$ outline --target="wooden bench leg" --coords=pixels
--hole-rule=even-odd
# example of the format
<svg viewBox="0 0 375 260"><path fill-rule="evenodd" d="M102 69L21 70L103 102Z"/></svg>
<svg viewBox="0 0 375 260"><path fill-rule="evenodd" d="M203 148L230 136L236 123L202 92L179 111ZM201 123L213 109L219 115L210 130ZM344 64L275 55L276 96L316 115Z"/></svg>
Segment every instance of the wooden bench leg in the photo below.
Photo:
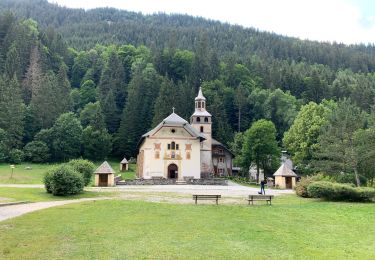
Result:
<svg viewBox="0 0 375 260"><path fill-rule="evenodd" d="M197 204L197 197L195 200L195 204Z"/></svg>
<svg viewBox="0 0 375 260"><path fill-rule="evenodd" d="M218 205L218 198L216 198L216 205Z"/></svg>

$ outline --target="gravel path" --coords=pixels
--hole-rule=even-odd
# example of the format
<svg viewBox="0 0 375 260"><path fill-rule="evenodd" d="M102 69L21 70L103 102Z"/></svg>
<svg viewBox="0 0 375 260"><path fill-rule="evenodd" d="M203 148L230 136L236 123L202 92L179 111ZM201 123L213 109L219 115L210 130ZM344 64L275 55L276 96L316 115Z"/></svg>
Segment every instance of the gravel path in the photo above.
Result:
<svg viewBox="0 0 375 260"><path fill-rule="evenodd" d="M108 199L110 199L106 197L100 197L96 198L87 198L72 200L55 201L45 202L39 202L24 204L8 206L0 207L0 221L6 220L12 218L31 212L35 211L52 207L64 205L68 204L77 203L88 201L92 201Z"/></svg>
<svg viewBox="0 0 375 260"><path fill-rule="evenodd" d="M169 193L185 194L189 195L196 194L217 194L228 197L242 197L247 196L251 194L257 194L261 188L256 188L239 185L231 182L228 186L201 185L127 185L112 187L96 187L88 188L88 190L104 192L106 191L127 192L131 192L156 193L160 193L164 192ZM266 195L274 195L276 196L286 194L294 194L294 190L288 190L266 189Z"/></svg>

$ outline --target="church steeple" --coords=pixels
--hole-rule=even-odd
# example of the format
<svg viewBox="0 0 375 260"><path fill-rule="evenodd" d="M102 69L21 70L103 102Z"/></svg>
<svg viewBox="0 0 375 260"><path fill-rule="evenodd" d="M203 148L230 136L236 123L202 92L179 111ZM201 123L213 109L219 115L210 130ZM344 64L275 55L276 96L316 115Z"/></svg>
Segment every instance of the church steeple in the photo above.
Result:
<svg viewBox="0 0 375 260"><path fill-rule="evenodd" d="M201 87L199 90L197 97L195 99L195 110L190 119L191 124L199 133L205 137L205 140L201 142L201 171L202 177L207 177L211 173L213 168L212 165L212 117L210 113L206 109L206 99L203 95Z"/></svg>
<svg viewBox="0 0 375 260"><path fill-rule="evenodd" d="M199 109L200 110L206 110L206 99L203 95L201 87L200 86L198 95L195 99L195 110Z"/></svg>

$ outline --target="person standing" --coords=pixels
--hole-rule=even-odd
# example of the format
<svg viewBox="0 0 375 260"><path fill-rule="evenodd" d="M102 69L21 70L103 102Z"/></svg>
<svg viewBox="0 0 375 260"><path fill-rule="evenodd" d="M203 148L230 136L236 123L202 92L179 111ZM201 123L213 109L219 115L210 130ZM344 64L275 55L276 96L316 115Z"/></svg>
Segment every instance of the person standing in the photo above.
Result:
<svg viewBox="0 0 375 260"><path fill-rule="evenodd" d="M267 183L265 178L264 180L262 180L260 184L261 186L261 190L259 194L261 194L265 195L265 184Z"/></svg>

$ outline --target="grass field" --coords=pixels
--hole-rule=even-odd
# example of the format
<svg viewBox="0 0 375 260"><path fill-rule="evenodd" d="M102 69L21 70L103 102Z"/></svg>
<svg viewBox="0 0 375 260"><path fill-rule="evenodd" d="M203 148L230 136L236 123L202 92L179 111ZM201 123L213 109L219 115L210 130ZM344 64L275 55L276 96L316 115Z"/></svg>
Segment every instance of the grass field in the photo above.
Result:
<svg viewBox="0 0 375 260"><path fill-rule="evenodd" d="M245 206L183 205L120 200L89 202L49 209L32 213L10 220L0 222L0 259L208 259L375 259L375 228L374 224L375 204L332 203L298 198L294 196L283 196L275 199L274 206Z"/></svg>
<svg viewBox="0 0 375 260"><path fill-rule="evenodd" d="M110 196L110 193L102 193L90 191L86 191L81 194L70 196L54 196L46 192L44 188L16 188L0 187L0 202L23 201L37 202L42 201L47 201L66 200L71 199L88 198L102 196Z"/></svg>
<svg viewBox="0 0 375 260"><path fill-rule="evenodd" d="M11 171L10 164L0 164L0 184L43 184L43 178L46 172L58 164L42 164L26 163L16 165L12 176ZM124 179L135 179L135 172L136 164L130 164L129 171L121 173ZM119 161L110 160L109 162L113 169L119 174ZM98 166L103 162L96 162L95 165ZM32 169L27 169L29 167Z"/></svg>

